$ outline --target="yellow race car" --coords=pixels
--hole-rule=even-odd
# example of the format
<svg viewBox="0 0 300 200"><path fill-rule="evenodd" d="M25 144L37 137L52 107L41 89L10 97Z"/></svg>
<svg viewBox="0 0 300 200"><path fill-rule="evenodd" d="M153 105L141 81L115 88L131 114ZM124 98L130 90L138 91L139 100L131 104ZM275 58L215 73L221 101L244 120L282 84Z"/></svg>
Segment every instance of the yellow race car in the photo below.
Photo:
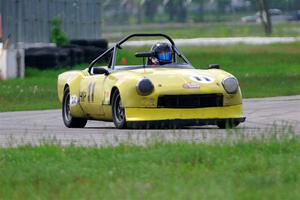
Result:
<svg viewBox="0 0 300 200"><path fill-rule="evenodd" d="M173 128L198 125L216 125L220 128L232 128L245 121L242 109L242 95L237 79L232 75L220 69L218 65L211 65L206 69L195 69L177 47L172 39L164 34L132 34L121 40L101 55L91 62L87 69L62 73L58 77L58 82L57 86L59 99L62 104L62 117L65 125L70 128L84 128L88 120L94 120L113 121L117 128ZM126 41L134 37L163 37L165 42L154 43L150 51L144 52L125 52ZM95 66L99 62L102 66ZM140 62L135 64L130 62Z"/></svg>

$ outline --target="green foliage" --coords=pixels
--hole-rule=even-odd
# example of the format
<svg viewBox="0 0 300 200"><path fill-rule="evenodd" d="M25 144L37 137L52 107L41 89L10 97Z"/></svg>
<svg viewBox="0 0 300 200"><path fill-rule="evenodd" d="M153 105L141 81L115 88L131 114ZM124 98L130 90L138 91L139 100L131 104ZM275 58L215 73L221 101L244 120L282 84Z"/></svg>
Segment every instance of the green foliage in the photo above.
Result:
<svg viewBox="0 0 300 200"><path fill-rule="evenodd" d="M56 45L59 46L60 46L68 43L69 41L66 35L61 29L61 19L58 17L54 17L51 22L52 26L51 33L51 42L58 44Z"/></svg>
<svg viewBox="0 0 300 200"><path fill-rule="evenodd" d="M218 144L189 144L185 143L169 144L155 144L147 147L127 146L100 148L46 146L32 147L28 146L15 148L0 149L0 199L7 199L148 199L300 199L299 189L300 185L300 143L295 139L280 141L259 141Z"/></svg>

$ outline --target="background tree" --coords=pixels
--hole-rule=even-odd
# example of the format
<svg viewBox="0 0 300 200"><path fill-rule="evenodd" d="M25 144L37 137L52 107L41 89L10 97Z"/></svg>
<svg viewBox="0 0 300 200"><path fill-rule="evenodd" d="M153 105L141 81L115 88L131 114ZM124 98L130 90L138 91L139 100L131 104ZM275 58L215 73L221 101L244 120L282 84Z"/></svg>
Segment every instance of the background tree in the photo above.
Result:
<svg viewBox="0 0 300 200"><path fill-rule="evenodd" d="M217 11L216 15L217 17L217 21L221 21L222 16L226 13L227 9L229 9L231 4L231 0L216 0L215 2L217 6Z"/></svg>
<svg viewBox="0 0 300 200"><path fill-rule="evenodd" d="M143 10L144 0L135 0L134 3L136 5L137 11L137 24L142 24L143 20Z"/></svg>
<svg viewBox="0 0 300 200"><path fill-rule="evenodd" d="M144 10L145 16L148 22L153 22L155 15L156 14L159 3L159 1L157 0L144 0L144 8L145 8Z"/></svg>
<svg viewBox="0 0 300 200"><path fill-rule="evenodd" d="M61 26L62 21L61 21L60 17L56 16L51 21L51 26L52 24L51 31L51 42L56 43L57 46L61 46L67 44L69 41L67 35L62 31Z"/></svg>
<svg viewBox="0 0 300 200"><path fill-rule="evenodd" d="M298 0L272 0L267 3L269 3L269 7L272 8L276 8L287 11L288 10L299 10L300 8L300 1Z"/></svg>
<svg viewBox="0 0 300 200"><path fill-rule="evenodd" d="M190 2L191 4L191 0L164 0L163 3L164 6L166 11L169 15L169 20L171 21L180 22L182 23L187 21L187 8L189 4Z"/></svg>
<svg viewBox="0 0 300 200"><path fill-rule="evenodd" d="M169 20L171 21L175 21L174 20L176 13L176 2L175 2L171 0L164 0L163 4L165 8L165 9L169 16Z"/></svg>
<svg viewBox="0 0 300 200"><path fill-rule="evenodd" d="M257 0L257 4L259 9L261 22L264 28L265 32L266 35L269 36L272 34L272 25L271 18L269 13L269 9L268 0Z"/></svg>
<svg viewBox="0 0 300 200"><path fill-rule="evenodd" d="M194 0L195 3L197 3L197 8L196 19L195 17L196 22L203 22L204 20L204 6L205 0Z"/></svg>

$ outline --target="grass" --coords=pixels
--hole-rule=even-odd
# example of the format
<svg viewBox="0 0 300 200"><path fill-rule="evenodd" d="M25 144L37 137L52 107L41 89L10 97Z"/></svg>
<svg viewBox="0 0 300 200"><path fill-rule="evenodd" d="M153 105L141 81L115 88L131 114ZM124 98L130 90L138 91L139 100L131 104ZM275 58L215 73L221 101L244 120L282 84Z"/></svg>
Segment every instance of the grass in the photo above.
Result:
<svg viewBox="0 0 300 200"><path fill-rule="evenodd" d="M300 62L299 58L300 52L300 43L293 43L291 44L277 44L262 46L249 46L245 45L223 46L191 47L181 47L182 51L194 66L198 68L205 68L208 64L217 63L221 65L221 68L235 75L239 80L244 97L248 98L253 97L262 97L300 94ZM26 68L26 79L18 79L3 81L0 82L0 111L32 110L37 109L47 109L60 107L57 97L56 87L57 75L62 72L69 70L68 68L57 70L48 70L42 71L31 68ZM77 69L84 69L85 65L75 67ZM139 51L139 49L128 49L131 51ZM128 52L122 55L128 56Z"/></svg>
<svg viewBox="0 0 300 200"><path fill-rule="evenodd" d="M111 41L117 41L121 38L126 36L132 33L153 33L162 32L169 35L173 38L187 38L210 37L232 37L265 36L264 30L262 24L251 24L229 23L211 23L207 24L155 24L140 26L118 26L108 27L103 30L103 37ZM272 36L290 36L294 37L300 35L300 30L298 22L287 22L285 23L279 23L273 24L273 32Z"/></svg>
<svg viewBox="0 0 300 200"><path fill-rule="evenodd" d="M0 149L0 199L143 199L300 199L300 193L298 189L300 185L300 143L295 139L278 141L274 140L242 142L218 144L189 144L185 143L169 144L155 144L145 147L123 145L116 147L94 148L76 147L72 146L64 147L45 145L34 147L27 146L15 148Z"/></svg>
<svg viewBox="0 0 300 200"><path fill-rule="evenodd" d="M47 70L43 71L31 68L26 69L26 79L14 79L1 82L0 89L0 104L1 106L0 111L30 110L31 109L43 109L56 108L59 106L56 89L57 75L64 70Z"/></svg>

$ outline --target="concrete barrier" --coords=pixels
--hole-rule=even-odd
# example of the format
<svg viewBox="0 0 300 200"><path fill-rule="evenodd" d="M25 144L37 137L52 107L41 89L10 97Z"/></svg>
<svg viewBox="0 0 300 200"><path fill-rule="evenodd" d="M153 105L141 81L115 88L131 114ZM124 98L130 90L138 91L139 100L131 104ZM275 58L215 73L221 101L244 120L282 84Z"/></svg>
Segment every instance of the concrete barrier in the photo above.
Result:
<svg viewBox="0 0 300 200"><path fill-rule="evenodd" d="M11 78L15 78L19 77L23 78L25 73L24 58L24 50L22 49L4 49L2 43L0 43L0 80L3 80Z"/></svg>

